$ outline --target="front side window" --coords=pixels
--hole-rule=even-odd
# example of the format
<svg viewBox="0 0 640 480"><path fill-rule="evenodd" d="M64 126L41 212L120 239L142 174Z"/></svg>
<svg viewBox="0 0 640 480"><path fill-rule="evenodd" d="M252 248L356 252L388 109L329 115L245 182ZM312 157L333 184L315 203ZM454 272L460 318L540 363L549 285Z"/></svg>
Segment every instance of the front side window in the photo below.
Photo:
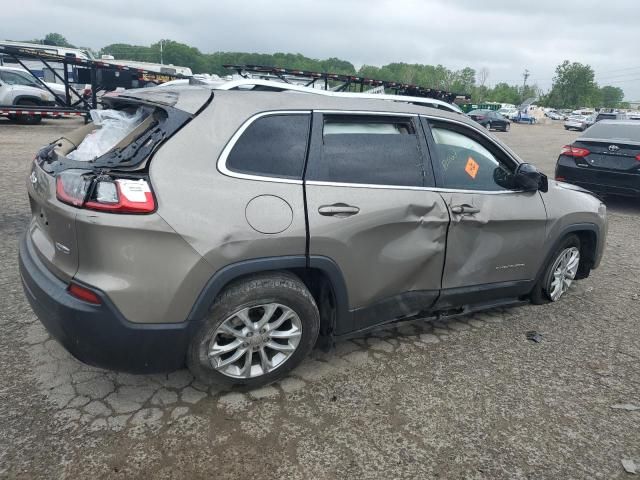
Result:
<svg viewBox="0 0 640 480"><path fill-rule="evenodd" d="M322 122L322 138L315 137L321 144L317 145L316 152L308 167L306 179L311 180L334 182L394 186L424 186L424 173L422 151L418 134L412 118L376 115L324 115Z"/></svg>
<svg viewBox="0 0 640 480"><path fill-rule="evenodd" d="M4 82L10 85L17 85L30 86L34 87L39 88L40 86L36 81L31 79L24 75L14 72L3 71L1 74Z"/></svg>
<svg viewBox="0 0 640 480"><path fill-rule="evenodd" d="M293 179L302 179L308 139L310 118L310 114L275 114L265 116L257 119L249 125L234 145L226 160L226 167L231 171L245 174Z"/></svg>
<svg viewBox="0 0 640 480"><path fill-rule="evenodd" d="M505 190L513 188L512 179L513 167L493 153L493 149L487 140L481 139L479 135L464 127L442 124L435 124L431 129L437 153L436 158L433 160L437 186L443 188L486 191Z"/></svg>

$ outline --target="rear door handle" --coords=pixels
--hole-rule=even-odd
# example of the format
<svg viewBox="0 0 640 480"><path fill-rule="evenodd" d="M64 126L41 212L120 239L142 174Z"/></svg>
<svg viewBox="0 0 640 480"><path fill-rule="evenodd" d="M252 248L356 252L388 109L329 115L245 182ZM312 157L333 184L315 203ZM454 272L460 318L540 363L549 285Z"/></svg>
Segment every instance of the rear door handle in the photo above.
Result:
<svg viewBox="0 0 640 480"><path fill-rule="evenodd" d="M480 212L480 209L467 204L462 205L451 206L450 208L451 212L455 214L475 214Z"/></svg>
<svg viewBox="0 0 640 480"><path fill-rule="evenodd" d="M337 203L332 205L324 205L319 207L318 211L321 215L325 216L348 217L357 214L361 210L357 207L341 203Z"/></svg>

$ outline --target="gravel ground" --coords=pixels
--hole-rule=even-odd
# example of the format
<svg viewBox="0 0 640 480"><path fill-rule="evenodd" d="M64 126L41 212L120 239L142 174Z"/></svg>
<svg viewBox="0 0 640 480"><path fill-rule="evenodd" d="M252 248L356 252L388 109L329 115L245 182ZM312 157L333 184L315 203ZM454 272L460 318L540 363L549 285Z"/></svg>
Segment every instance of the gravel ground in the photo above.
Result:
<svg viewBox="0 0 640 480"><path fill-rule="evenodd" d="M54 136L81 124L75 120L48 120L35 127L13 125L0 119L1 163L5 171L0 176L0 330L0 478L321 478L602 479L633 478L623 468L623 459L640 464L640 297L639 292L640 201L610 200L610 234L603 264L590 278L577 283L558 304L496 310L447 322L409 322L376 332L364 338L341 342L329 353L318 352L280 383L248 394L217 392L197 383L186 370L166 375L134 376L91 368L76 361L48 336L24 300L17 267L17 241L30 219L24 183L35 150ZM496 133L526 160L534 163L551 176L560 147L579 135L556 125L513 126L510 133ZM524 334L532 329L542 333L542 343L529 342Z"/></svg>

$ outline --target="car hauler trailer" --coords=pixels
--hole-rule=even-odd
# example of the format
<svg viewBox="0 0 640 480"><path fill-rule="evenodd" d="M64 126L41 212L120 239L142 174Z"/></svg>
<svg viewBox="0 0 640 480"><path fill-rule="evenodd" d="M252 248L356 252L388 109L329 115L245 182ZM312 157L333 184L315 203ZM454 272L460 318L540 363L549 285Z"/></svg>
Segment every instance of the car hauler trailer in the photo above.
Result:
<svg viewBox="0 0 640 480"><path fill-rule="evenodd" d="M8 104L0 105L0 116L39 116L49 116L53 117L83 115L88 119L89 110L97 108L97 97L99 92L115 90L117 88L129 89L157 85L171 80L188 77L177 73L169 72L160 72L78 56L71 52L61 55L39 48L21 46L0 42L0 56L5 64L7 60L18 65L31 74L55 99L55 106ZM55 92L33 71L33 61L41 62L42 68L48 70L65 86L65 96ZM90 84L90 92L79 92L73 84Z"/></svg>
<svg viewBox="0 0 640 480"><path fill-rule="evenodd" d="M241 76L247 78L251 75L256 75L260 77L271 78L276 77L289 84L293 78L306 86L315 87L320 83L320 88L341 92L357 91L364 92L364 88L375 89L379 94L389 90L396 95L401 95L432 98L452 103L457 99L466 101L470 100L470 95L450 92L439 89L401 82L389 81L336 73L307 71L298 69L290 69L270 66L226 64L222 67L235 71Z"/></svg>

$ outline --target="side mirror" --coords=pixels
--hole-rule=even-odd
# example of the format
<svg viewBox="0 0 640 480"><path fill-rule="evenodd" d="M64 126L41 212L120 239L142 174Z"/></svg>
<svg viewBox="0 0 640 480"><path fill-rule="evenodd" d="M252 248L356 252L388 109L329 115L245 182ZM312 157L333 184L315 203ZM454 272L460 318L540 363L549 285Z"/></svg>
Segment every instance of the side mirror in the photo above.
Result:
<svg viewBox="0 0 640 480"><path fill-rule="evenodd" d="M523 163L516 168L513 179L514 182L517 187L525 191L538 191L546 192L548 189L548 181L546 176L537 170L537 169L533 164Z"/></svg>

